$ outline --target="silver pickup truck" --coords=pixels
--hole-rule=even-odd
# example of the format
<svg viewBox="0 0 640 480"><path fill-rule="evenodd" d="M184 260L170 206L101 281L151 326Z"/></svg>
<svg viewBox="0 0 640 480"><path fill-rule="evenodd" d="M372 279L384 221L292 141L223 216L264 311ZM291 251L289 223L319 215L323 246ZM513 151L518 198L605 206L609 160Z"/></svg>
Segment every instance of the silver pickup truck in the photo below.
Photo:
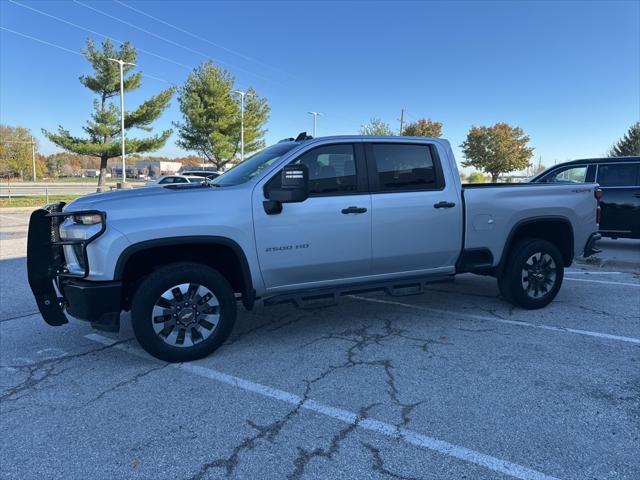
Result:
<svg viewBox="0 0 640 480"><path fill-rule="evenodd" d="M500 293L508 301L527 309L541 308L553 300L561 286L564 269L579 255L589 256L597 239L598 191L597 184L501 184L461 186L453 153L447 140L432 138L347 136L314 138L302 134L264 149L211 182L200 184L172 185L88 195L68 204L52 204L31 214L28 242L28 278L43 317L51 326L68 323L67 315L90 321L94 328L118 331L122 311L130 311L134 332L141 345L152 355L168 361L187 361L208 355L223 343L233 328L238 301L250 310L258 299L266 305L291 302L300 306L317 306L335 302L341 295L378 289L394 295L419 293L425 284L468 272L497 277Z"/></svg>

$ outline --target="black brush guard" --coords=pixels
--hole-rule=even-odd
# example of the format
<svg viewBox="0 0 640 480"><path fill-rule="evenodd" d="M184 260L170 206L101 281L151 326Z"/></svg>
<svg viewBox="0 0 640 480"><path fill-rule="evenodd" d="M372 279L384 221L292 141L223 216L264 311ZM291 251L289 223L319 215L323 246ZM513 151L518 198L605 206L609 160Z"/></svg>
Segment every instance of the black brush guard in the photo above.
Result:
<svg viewBox="0 0 640 480"><path fill-rule="evenodd" d="M68 212L63 212L64 202L50 204L33 212L30 217L27 247L27 265L29 285L35 297L38 308L45 322L53 326L59 326L69 322L64 312L66 302L59 281L60 277L85 278L90 274L87 252L87 246L98 237L103 234L106 228L106 213L92 210ZM99 231L88 239L79 240L60 240L59 227L67 216L93 214L101 216L101 227ZM63 249L65 245L80 245L83 259L84 270L83 274L72 274L67 269Z"/></svg>

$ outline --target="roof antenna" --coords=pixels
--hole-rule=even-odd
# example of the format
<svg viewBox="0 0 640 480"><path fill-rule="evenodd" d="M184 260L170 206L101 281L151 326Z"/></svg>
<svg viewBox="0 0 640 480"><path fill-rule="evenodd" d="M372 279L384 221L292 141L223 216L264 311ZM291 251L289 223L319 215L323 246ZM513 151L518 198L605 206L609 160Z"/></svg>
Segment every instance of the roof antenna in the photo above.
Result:
<svg viewBox="0 0 640 480"><path fill-rule="evenodd" d="M298 142L310 139L314 138L310 136L308 136L306 131L305 132L301 132L296 138L295 141Z"/></svg>

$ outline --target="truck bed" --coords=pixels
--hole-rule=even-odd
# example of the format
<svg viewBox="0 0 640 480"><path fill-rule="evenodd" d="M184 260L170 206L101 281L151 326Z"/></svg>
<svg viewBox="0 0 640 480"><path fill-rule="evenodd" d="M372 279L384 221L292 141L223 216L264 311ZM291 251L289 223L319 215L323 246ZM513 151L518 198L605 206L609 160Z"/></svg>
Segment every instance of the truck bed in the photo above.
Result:
<svg viewBox="0 0 640 480"><path fill-rule="evenodd" d="M462 196L464 207L464 250L469 251L489 250L492 266L499 264L504 247L508 242L512 231L532 218L555 220L567 223L574 233L573 256L580 256L592 231L597 204L594 194L597 184L546 184L524 183L502 184L484 183L462 185Z"/></svg>

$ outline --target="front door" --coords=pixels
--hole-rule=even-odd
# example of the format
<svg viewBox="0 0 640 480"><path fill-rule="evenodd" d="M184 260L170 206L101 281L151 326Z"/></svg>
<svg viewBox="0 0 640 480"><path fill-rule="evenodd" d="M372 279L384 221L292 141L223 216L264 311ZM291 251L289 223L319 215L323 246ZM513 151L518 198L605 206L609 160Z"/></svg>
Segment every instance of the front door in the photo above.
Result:
<svg viewBox="0 0 640 480"><path fill-rule="evenodd" d="M420 276L424 274L452 273L462 245L462 215L463 207L459 199L460 195L456 187L458 180L444 174L455 171L450 164L446 169L441 168L436 145L425 144L370 142L365 147L371 182L373 220L372 233L372 271L374 275Z"/></svg>
<svg viewBox="0 0 640 480"><path fill-rule="evenodd" d="M598 165L596 180L602 190L600 231L612 236L617 234L621 236L640 235L640 163L633 163L615 163Z"/></svg>
<svg viewBox="0 0 640 480"><path fill-rule="evenodd" d="M263 203L270 187L277 185L280 180L280 172L275 173L268 181L255 189L253 197L254 223L257 253L264 282L269 292L328 286L339 283L349 283L369 274L371 259L371 199L366 187L366 177L361 144L345 143L321 146L310 149L291 162L306 164L309 170L309 198L303 202L283 204L282 213L269 215L265 211Z"/></svg>

